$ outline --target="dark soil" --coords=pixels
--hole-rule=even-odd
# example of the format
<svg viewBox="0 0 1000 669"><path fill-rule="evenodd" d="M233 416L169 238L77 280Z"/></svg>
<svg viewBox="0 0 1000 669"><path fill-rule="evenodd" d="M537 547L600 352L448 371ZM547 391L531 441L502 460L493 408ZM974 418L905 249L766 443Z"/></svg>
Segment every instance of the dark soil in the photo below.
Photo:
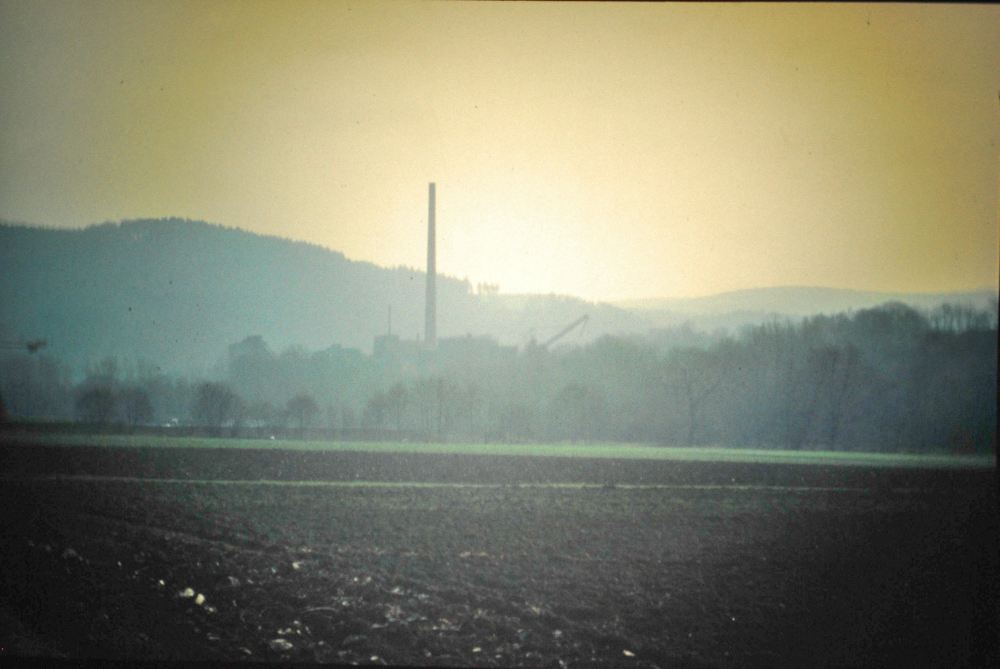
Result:
<svg viewBox="0 0 1000 669"><path fill-rule="evenodd" d="M997 505L992 472L880 470L623 461L269 452L37 448L29 452L8 449L2 464L3 545L0 597L42 646L76 657L142 660L278 661L461 666L614 666L647 667L843 666L987 666L997 642ZM183 478L440 481L517 483L548 481L594 483L583 488L507 485L486 487L316 486L45 479L50 474ZM859 487L848 490L630 488L622 484L726 484Z"/></svg>

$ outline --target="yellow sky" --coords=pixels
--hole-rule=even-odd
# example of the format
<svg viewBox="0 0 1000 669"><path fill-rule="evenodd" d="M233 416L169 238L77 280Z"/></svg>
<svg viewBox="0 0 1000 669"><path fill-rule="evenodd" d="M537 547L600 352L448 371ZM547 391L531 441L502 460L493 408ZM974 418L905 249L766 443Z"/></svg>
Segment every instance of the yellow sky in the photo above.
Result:
<svg viewBox="0 0 1000 669"><path fill-rule="evenodd" d="M424 266L427 182L437 182L438 271L499 284L502 292L556 292L596 299L693 296L761 286L814 285L886 291L939 292L996 286L998 279L998 152L1000 148L1000 10L997 6L805 4L730 5L523 3L146 2L0 3L0 219L62 227L133 218L179 216L314 242L381 265Z"/></svg>

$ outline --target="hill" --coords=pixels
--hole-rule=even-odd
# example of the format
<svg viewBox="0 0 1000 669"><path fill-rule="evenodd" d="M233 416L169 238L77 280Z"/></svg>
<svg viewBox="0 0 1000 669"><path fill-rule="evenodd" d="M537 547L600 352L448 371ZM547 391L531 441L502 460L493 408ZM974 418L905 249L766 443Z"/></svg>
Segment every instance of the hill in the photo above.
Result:
<svg viewBox="0 0 1000 669"><path fill-rule="evenodd" d="M934 294L878 292L815 287L789 286L740 290L697 298L628 300L615 302L615 306L632 311L659 327L668 327L688 322L698 328L710 331L720 328L738 330L741 326L761 323L776 317L794 319L820 314L829 315L871 308L891 302L900 302L921 311L932 310L944 303L959 304L981 309L988 309L997 302L997 292L988 290Z"/></svg>
<svg viewBox="0 0 1000 669"><path fill-rule="evenodd" d="M203 376L225 352L227 346L251 335L261 335L276 351L295 344L316 351L335 345L371 351L374 336L385 333L390 305L393 332L408 340L422 337L425 281L424 271L402 267L390 269L348 259L342 254L320 246L187 220L169 219L106 223L75 231L0 224L0 338L47 338L50 352L79 370L87 363L109 355L151 361L171 373ZM506 344L520 344L535 332L540 340L587 312L591 316L585 333L573 333L577 342L604 334L646 330L650 324L625 310L562 296L530 296L514 305L498 297L474 295L468 281L438 276L438 336L491 335Z"/></svg>
<svg viewBox="0 0 1000 669"><path fill-rule="evenodd" d="M422 337L425 272L407 267L387 268L348 259L341 253L316 245L178 218L107 223L75 231L0 224L0 338L48 339L50 352L80 373L86 364L109 355L152 362L171 374L205 377L233 343L258 334L276 351L296 344L314 352L336 345L371 352L374 337L386 333L388 310L392 309L392 331L406 341ZM438 281L438 337L491 336L504 345L522 345L533 337L543 342L586 313L591 318L560 342L580 344L605 335L646 334L650 329L687 325L709 332L720 328L732 331L779 316L792 318L866 308L897 300L925 310L946 301L968 303L983 309L997 295L988 291L945 295L909 295L801 287L754 289L684 300L645 300L605 304L559 295L475 295L468 281L440 275Z"/></svg>
<svg viewBox="0 0 1000 669"><path fill-rule="evenodd" d="M745 312L775 313L792 316L805 316L817 314L831 314L874 307L889 302L900 302L918 309L932 309L945 302L984 308L990 299L996 299L996 292L987 290L936 294L896 293L813 287L788 286L784 287L761 288L733 291L699 298L626 300L615 302L616 306L637 311L658 311L707 315L714 314Z"/></svg>

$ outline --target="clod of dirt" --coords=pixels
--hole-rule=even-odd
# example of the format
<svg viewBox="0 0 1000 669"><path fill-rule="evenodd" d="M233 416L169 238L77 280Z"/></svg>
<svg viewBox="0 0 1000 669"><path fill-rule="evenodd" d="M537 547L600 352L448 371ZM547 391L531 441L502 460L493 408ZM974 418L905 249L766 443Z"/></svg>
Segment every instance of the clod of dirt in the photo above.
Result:
<svg viewBox="0 0 1000 669"><path fill-rule="evenodd" d="M332 663L337 654L325 641L319 641L313 649L314 659L319 663Z"/></svg>

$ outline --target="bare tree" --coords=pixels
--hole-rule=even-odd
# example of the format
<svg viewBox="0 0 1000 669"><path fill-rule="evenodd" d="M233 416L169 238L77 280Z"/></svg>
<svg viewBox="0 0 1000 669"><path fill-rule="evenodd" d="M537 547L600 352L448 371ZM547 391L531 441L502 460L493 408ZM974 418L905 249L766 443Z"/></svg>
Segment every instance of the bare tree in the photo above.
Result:
<svg viewBox="0 0 1000 669"><path fill-rule="evenodd" d="M707 400L715 394L725 378L726 369L716 352L710 352L695 348L674 350L668 360L667 372L670 385L681 393L686 411L688 425L686 443L690 447L696 444L702 427L703 410Z"/></svg>
<svg viewBox="0 0 1000 669"><path fill-rule="evenodd" d="M830 448L835 450L848 405L856 391L859 376L861 372L861 362L860 355L856 347L849 344L838 357L839 364L830 381L827 389L828 401L828 422L827 437Z"/></svg>
<svg viewBox="0 0 1000 669"><path fill-rule="evenodd" d="M491 430L491 435L487 441L497 441L501 443L524 443L532 437L532 426L535 416L530 405L522 401L511 401L500 407L495 429Z"/></svg>
<svg viewBox="0 0 1000 669"><path fill-rule="evenodd" d="M989 310L980 310L967 305L959 304L944 303L930 313L929 322L932 328L939 331L956 332L963 332L971 330L980 331L990 329L992 319Z"/></svg>
<svg viewBox="0 0 1000 669"><path fill-rule="evenodd" d="M86 383L93 385L102 385L114 389L119 382L121 376L120 371L120 365L117 358L109 356L105 358L96 364L88 364L86 371Z"/></svg>
<svg viewBox="0 0 1000 669"><path fill-rule="evenodd" d="M332 402L328 402L324 410L324 414L326 419L326 426L332 438L336 433L337 427L337 423L339 416L339 409L336 403Z"/></svg>
<svg viewBox="0 0 1000 669"><path fill-rule="evenodd" d="M431 397L433 403L437 440L444 441L453 421L455 407L454 402L456 394L456 389L454 385L449 379L442 377L433 377L431 381L432 392Z"/></svg>
<svg viewBox="0 0 1000 669"><path fill-rule="evenodd" d="M77 397L75 405L78 416L88 422L102 426L109 422L115 411L117 402L114 391L110 387L103 385L93 385L83 389Z"/></svg>
<svg viewBox="0 0 1000 669"><path fill-rule="evenodd" d="M786 438L788 447L794 450L800 450L806 443L822 405L830 401L833 387L837 380L838 372L843 354L839 348L830 346L809 349L801 369L793 371L793 387L795 391L786 408L788 413L786 423L787 431Z"/></svg>
<svg viewBox="0 0 1000 669"><path fill-rule="evenodd" d="M248 405L240 395L236 393L231 412L231 417L232 423L231 436L236 439L241 433L248 418Z"/></svg>
<svg viewBox="0 0 1000 669"><path fill-rule="evenodd" d="M133 427L152 421L154 413L152 404L149 395L146 390L138 386L133 386L125 387L120 394L120 399L126 422Z"/></svg>
<svg viewBox="0 0 1000 669"><path fill-rule="evenodd" d="M112 357L107 357L98 363L88 365L85 380L75 402L76 414L85 421L99 425L103 425L111 421L114 417L118 407L119 367L117 359Z"/></svg>
<svg viewBox="0 0 1000 669"><path fill-rule="evenodd" d="M257 400L249 404L247 411L247 418L253 425L256 428L259 438L263 438L264 428L270 425L274 418L276 412L272 404L265 400Z"/></svg>
<svg viewBox="0 0 1000 669"><path fill-rule="evenodd" d="M223 425L232 420L238 397L227 384L216 382L204 382L197 387L195 400L192 412L194 419L199 423L209 428L213 436L219 436Z"/></svg>
<svg viewBox="0 0 1000 669"><path fill-rule="evenodd" d="M385 408L394 424L397 431L402 431L406 409L409 402L409 393L406 387L401 383L397 383L385 394Z"/></svg>
<svg viewBox="0 0 1000 669"><path fill-rule="evenodd" d="M353 406L347 402L342 402L340 408L341 425L343 430L351 430L355 429L357 422L356 412Z"/></svg>
<svg viewBox="0 0 1000 669"><path fill-rule="evenodd" d="M591 411L593 402L590 389L582 383L576 382L570 382L559 392L553 403L554 417L559 428L558 433L564 436L569 436L570 440L575 442L593 438L593 416Z"/></svg>
<svg viewBox="0 0 1000 669"><path fill-rule="evenodd" d="M482 414L482 393L478 384L473 381L467 381L458 399L458 421L463 426L467 438L472 438L478 441L482 436L481 432Z"/></svg>
<svg viewBox="0 0 1000 669"><path fill-rule="evenodd" d="M381 430L385 422L387 405L385 393L376 393L368 399L363 411L362 420L364 427L370 429Z"/></svg>
<svg viewBox="0 0 1000 669"><path fill-rule="evenodd" d="M305 431L313 419L319 412L319 407L313 398L307 394L301 393L290 399L287 405L287 410L291 419L298 428L298 435L300 439L304 436Z"/></svg>

